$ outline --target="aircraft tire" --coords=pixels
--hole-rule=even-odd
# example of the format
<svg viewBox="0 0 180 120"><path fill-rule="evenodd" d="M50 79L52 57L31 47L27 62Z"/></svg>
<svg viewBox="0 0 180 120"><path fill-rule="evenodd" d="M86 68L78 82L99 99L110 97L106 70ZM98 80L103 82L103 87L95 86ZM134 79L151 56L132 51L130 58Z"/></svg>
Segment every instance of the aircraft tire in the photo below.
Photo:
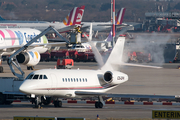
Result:
<svg viewBox="0 0 180 120"><path fill-rule="evenodd" d="M62 101L58 101L57 103L58 107L62 107Z"/></svg>
<svg viewBox="0 0 180 120"><path fill-rule="evenodd" d="M54 101L54 107L59 107L57 105L57 101Z"/></svg>
<svg viewBox="0 0 180 120"><path fill-rule="evenodd" d="M95 108L99 108L98 102L95 102Z"/></svg>
<svg viewBox="0 0 180 120"><path fill-rule="evenodd" d="M0 66L0 73L3 73L3 68L4 67Z"/></svg>
<svg viewBox="0 0 180 120"><path fill-rule="evenodd" d="M44 98L42 103L45 105L49 105L51 102L51 97L47 97L45 101Z"/></svg>
<svg viewBox="0 0 180 120"><path fill-rule="evenodd" d="M5 99L3 94L1 92L0 95L0 105L1 105L5 103Z"/></svg>
<svg viewBox="0 0 180 120"><path fill-rule="evenodd" d="M103 108L103 104L100 102L96 102L95 104L95 108Z"/></svg>
<svg viewBox="0 0 180 120"><path fill-rule="evenodd" d="M103 108L103 104L100 102L98 102L98 104L99 108Z"/></svg>

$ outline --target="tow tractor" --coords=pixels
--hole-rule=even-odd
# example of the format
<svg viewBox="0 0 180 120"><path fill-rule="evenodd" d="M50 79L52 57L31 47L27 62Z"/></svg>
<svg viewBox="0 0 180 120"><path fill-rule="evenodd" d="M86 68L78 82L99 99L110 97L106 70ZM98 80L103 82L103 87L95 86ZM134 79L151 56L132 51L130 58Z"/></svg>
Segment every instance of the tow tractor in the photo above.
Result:
<svg viewBox="0 0 180 120"><path fill-rule="evenodd" d="M61 62L61 59L58 59L57 62L57 69L70 69L74 66L74 62L73 59L63 59Z"/></svg>

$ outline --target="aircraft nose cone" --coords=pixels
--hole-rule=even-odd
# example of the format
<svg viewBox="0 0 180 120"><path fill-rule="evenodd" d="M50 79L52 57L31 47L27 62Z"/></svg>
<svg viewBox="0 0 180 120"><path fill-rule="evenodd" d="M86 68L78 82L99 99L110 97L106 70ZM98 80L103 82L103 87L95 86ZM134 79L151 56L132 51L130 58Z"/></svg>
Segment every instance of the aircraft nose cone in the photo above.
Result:
<svg viewBox="0 0 180 120"><path fill-rule="evenodd" d="M22 85L19 87L19 91L25 93L26 91L26 87Z"/></svg>

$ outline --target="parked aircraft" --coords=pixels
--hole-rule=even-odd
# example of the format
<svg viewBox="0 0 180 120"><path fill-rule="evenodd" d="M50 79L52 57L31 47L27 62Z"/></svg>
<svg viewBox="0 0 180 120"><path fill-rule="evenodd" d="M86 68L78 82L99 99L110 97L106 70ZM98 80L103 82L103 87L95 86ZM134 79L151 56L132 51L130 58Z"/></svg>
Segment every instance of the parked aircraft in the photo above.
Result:
<svg viewBox="0 0 180 120"><path fill-rule="evenodd" d="M70 29L66 26L69 26L74 25L81 24L82 16L83 18L84 10L85 6L80 6L82 7L74 7L70 12L65 18L63 21L64 22L54 22L38 21L18 21L10 20L6 20L2 18L1 17L0 24L0 28L15 28L13 27L18 28L31 28L36 29L42 31L48 27L51 26L58 30L60 32L68 31Z"/></svg>
<svg viewBox="0 0 180 120"><path fill-rule="evenodd" d="M108 22L82 22L82 28L81 26L82 31L88 31L90 24L92 23L92 27L93 29L92 30L96 32L97 31L102 32L100 31L105 31L110 30L112 25L111 21ZM115 17L116 26L118 27L118 26L122 27L120 26L127 26L127 24L126 23L122 23L124 16L126 8L121 8L117 13L117 15Z"/></svg>
<svg viewBox="0 0 180 120"><path fill-rule="evenodd" d="M36 29L26 28L0 28L0 62L1 60L2 55L11 55L17 50L26 44L32 39L41 33L42 32ZM29 66L33 66L39 63L40 57L40 53L43 53L47 51L47 46L67 44L65 42L63 43L48 43L47 39L44 35L41 37L25 51L16 56L18 62L25 65ZM59 32L60 32L69 30L74 28L76 24L80 24L82 19L81 17L76 17L79 15L77 14L83 15L84 7L84 6L79 7L81 8L76 7L69 13L65 19L62 24L61 29L56 30ZM0 73L4 72L3 71L3 67L1 66L0 67ZM47 26L45 27L47 28L48 27L47 24L36 23L39 24ZM30 67L26 67L29 69L30 69ZM1 65L1 61L0 64Z"/></svg>
<svg viewBox="0 0 180 120"><path fill-rule="evenodd" d="M93 96L98 96L99 100L95 105L96 108L102 108L104 103L102 98L101 93L104 93L109 90L128 80L128 75L124 73L111 69L91 70L72 70L48 69L45 69L36 71L30 73L20 87L19 90L24 93L29 94L32 96L37 96L38 101L42 96L62 97L75 98L81 98L89 96L92 96L92 95L84 94L82 93L85 92L90 93L94 92L98 92L100 94L93 95ZM119 56L120 54L120 60L123 50L125 38L124 37L120 37L117 41L115 47L111 53L109 59L110 60L114 57L118 50L118 52ZM62 102L57 99L53 102L55 107L60 107L62 106ZM106 66L107 66L111 65L112 61L107 61L105 65ZM42 102L35 102L37 103L35 104L40 106Z"/></svg>
<svg viewBox="0 0 180 120"><path fill-rule="evenodd" d="M35 29L27 28L14 28L8 29L0 28L0 62L1 60L2 55L11 55L17 50L26 44L33 38L40 34L42 32L40 31ZM44 35L38 39L37 42L33 43L27 50L22 52L18 55L16 57L18 62L27 66L34 66L39 63L40 59L40 53L43 53L47 51L48 47L49 46L65 44L65 42L63 43L55 43L57 44L52 43L48 43L48 41L45 35ZM0 73L4 72L3 71L3 67L1 65L0 67Z"/></svg>

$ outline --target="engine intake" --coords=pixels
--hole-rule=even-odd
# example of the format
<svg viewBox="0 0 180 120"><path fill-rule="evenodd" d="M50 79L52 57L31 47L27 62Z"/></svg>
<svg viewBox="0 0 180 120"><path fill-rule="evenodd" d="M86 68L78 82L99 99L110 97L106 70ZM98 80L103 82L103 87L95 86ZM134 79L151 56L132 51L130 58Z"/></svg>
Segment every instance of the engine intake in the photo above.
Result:
<svg viewBox="0 0 180 120"><path fill-rule="evenodd" d="M104 81L110 83L113 81L113 76L112 72L108 71L104 74Z"/></svg>
<svg viewBox="0 0 180 120"><path fill-rule="evenodd" d="M22 53L18 53L20 54L16 56L16 58L18 62L18 63L23 64L27 64L29 62L30 58L27 52L20 52Z"/></svg>
<svg viewBox="0 0 180 120"><path fill-rule="evenodd" d="M28 66L33 66L38 64L40 60L40 56L39 52L35 51L27 51L29 52L24 52L18 53L20 54L16 56L16 58L18 62L18 63Z"/></svg>

